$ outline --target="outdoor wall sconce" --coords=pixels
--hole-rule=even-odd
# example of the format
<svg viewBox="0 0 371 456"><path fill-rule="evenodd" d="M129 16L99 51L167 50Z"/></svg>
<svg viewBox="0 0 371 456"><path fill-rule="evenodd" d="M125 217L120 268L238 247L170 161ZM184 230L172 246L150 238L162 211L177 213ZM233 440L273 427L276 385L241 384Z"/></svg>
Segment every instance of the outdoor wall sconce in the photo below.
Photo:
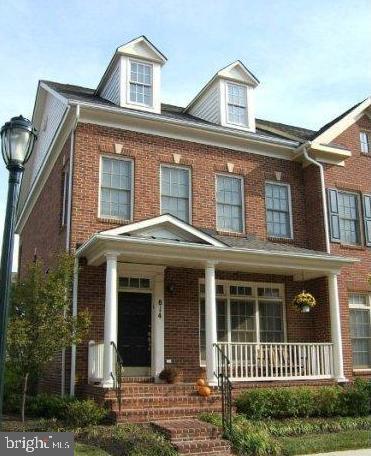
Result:
<svg viewBox="0 0 371 456"><path fill-rule="evenodd" d="M166 289L167 289L167 292L171 293L171 294L175 292L175 288L174 284L169 284Z"/></svg>
<svg viewBox="0 0 371 456"><path fill-rule="evenodd" d="M162 317L162 308L163 302L160 298L158 302L159 309L158 318L161 319Z"/></svg>

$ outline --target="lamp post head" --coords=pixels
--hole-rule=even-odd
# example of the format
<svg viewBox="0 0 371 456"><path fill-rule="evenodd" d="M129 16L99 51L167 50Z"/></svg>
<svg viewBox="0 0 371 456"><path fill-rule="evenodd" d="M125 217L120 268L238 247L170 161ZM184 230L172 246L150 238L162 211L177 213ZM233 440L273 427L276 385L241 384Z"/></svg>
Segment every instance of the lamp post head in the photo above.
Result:
<svg viewBox="0 0 371 456"><path fill-rule="evenodd" d="M21 116L14 117L9 121L4 124L0 131L2 155L5 163L8 168L13 167L11 166L23 167L30 157L37 137L36 129L32 125L31 121Z"/></svg>

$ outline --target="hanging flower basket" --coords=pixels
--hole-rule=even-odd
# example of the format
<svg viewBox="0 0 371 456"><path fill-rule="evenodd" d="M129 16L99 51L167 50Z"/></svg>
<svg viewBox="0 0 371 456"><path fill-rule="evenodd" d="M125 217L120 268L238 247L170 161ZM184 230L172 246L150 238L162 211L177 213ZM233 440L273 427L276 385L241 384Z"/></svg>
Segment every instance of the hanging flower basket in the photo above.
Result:
<svg viewBox="0 0 371 456"><path fill-rule="evenodd" d="M313 308L317 305L317 304L316 300L312 294L307 292L303 290L303 291L295 296L292 302L292 307L296 310L303 313L308 313Z"/></svg>

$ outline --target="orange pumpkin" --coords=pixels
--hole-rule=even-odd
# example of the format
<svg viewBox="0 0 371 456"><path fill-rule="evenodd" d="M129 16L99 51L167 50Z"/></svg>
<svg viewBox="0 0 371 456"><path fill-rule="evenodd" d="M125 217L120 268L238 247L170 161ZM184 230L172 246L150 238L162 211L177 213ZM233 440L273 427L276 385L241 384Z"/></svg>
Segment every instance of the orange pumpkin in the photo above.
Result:
<svg viewBox="0 0 371 456"><path fill-rule="evenodd" d="M209 397L211 394L211 389L207 386L201 386L199 387L198 388L198 392L201 396L205 397Z"/></svg>
<svg viewBox="0 0 371 456"><path fill-rule="evenodd" d="M205 386L206 384L204 379L201 378L197 380L196 385L202 387L200 386Z"/></svg>

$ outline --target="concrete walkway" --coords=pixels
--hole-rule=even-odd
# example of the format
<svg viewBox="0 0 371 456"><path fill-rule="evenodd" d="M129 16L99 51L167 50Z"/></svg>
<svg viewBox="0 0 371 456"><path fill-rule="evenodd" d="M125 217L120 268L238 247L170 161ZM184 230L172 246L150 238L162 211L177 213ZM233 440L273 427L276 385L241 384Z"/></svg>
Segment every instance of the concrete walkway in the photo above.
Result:
<svg viewBox="0 0 371 456"><path fill-rule="evenodd" d="M356 449L352 450L338 451L327 453L317 453L305 456L371 456L371 448L367 448L369 449Z"/></svg>

